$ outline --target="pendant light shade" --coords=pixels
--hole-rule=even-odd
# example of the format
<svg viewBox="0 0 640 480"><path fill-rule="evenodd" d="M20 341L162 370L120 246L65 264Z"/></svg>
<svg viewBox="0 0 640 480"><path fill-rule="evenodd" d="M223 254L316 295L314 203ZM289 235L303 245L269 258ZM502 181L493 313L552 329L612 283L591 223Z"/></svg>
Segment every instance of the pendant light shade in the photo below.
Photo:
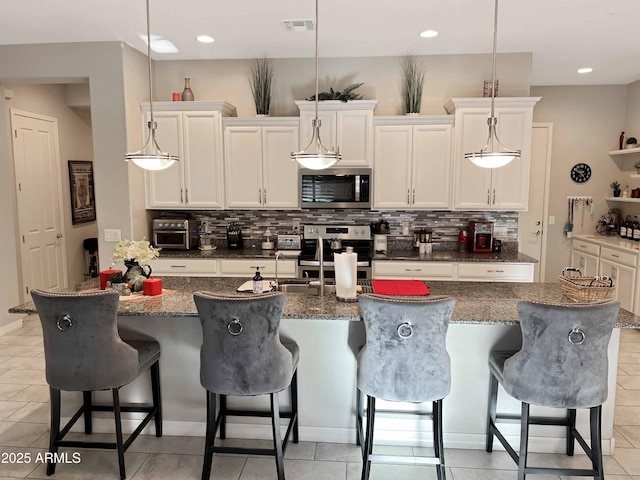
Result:
<svg viewBox="0 0 640 480"><path fill-rule="evenodd" d="M341 156L337 147L335 150L330 150L324 146L320 138L320 132L321 122L318 116L318 18L318 0L315 1L315 70L315 117L312 123L312 137L310 142L302 151L296 152L292 152L291 157L292 161L297 161L302 167L310 169L319 170L331 167L341 160Z"/></svg>
<svg viewBox="0 0 640 480"><path fill-rule="evenodd" d="M179 157L162 151L158 144L155 136L157 125L153 117L153 104L151 64L150 16L149 15L149 0L146 1L147 39L148 74L149 86L150 121L147 123L148 129L148 133L146 142L140 151L126 154L125 161L131 161L138 166L147 170L162 170L171 166L180 159Z"/></svg>
<svg viewBox="0 0 640 480"><path fill-rule="evenodd" d="M496 55L497 35L498 7L498 0L495 0L494 23L493 54L492 87L491 85L491 111L490 116L487 121L488 127L488 137L486 146L477 152L464 153L464 158L469 160L479 167L488 168L498 168L506 165L516 158L520 158L521 154L521 150L511 150L504 146L498 138L496 129L497 121L495 114Z"/></svg>

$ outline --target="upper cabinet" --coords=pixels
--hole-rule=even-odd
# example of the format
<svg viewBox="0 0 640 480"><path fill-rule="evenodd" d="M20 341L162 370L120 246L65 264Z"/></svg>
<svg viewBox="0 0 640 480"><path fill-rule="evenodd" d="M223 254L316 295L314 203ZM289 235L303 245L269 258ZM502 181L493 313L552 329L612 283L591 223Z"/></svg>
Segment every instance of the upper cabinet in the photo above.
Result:
<svg viewBox="0 0 640 480"><path fill-rule="evenodd" d="M453 118L449 116L397 116L393 117L376 117L374 122L375 142L374 168L373 209L417 209L446 210L451 209L452 147L452 130Z"/></svg>
<svg viewBox="0 0 640 480"><path fill-rule="evenodd" d="M299 150L299 120L295 117L262 117L258 118L228 118L224 120L224 150L226 207L230 209L299 209L298 163L291 160L291 152Z"/></svg>
<svg viewBox="0 0 640 480"><path fill-rule="evenodd" d="M330 100L318 102L318 118L322 121L320 132L322 143L329 149L337 147L342 156L339 166L345 166L370 167L373 162L374 141L373 136L373 112L378 102L377 100L355 100L346 102ZM315 101L295 101L300 111L300 148L305 148L310 142L312 135L312 122L315 117Z"/></svg>
<svg viewBox="0 0 640 480"><path fill-rule="evenodd" d="M235 107L225 102L154 102L154 119L157 124L156 138L163 150L179 156L180 160L167 169L158 171L145 171L146 195L146 207L150 209L158 208L167 209L220 209L224 207L222 155L222 117L236 115ZM144 126L144 135L148 133L149 103L141 104Z"/></svg>
<svg viewBox="0 0 640 480"><path fill-rule="evenodd" d="M459 210L524 210L528 208L530 161L533 114L533 107L541 97L506 97L495 99L495 109L497 120L497 131L500 141L509 149L521 149L521 158L513 161L506 166L494 169L487 169L479 167L464 158L465 152L478 151L486 145L488 134L487 120L490 114L490 98L451 99L445 106L446 112L455 114L453 193L453 208Z"/></svg>

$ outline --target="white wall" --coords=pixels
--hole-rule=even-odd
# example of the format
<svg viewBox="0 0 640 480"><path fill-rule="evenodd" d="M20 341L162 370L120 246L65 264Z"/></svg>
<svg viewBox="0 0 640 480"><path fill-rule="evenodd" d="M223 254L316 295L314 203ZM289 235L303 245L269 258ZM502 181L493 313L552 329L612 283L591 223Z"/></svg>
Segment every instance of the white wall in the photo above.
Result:
<svg viewBox="0 0 640 480"><path fill-rule="evenodd" d="M68 283L72 286L82 281L85 270L82 241L86 238L97 237L97 226L95 222L72 225L70 206L70 194L68 168L68 160L93 160L91 128L75 111L67 107L65 100L65 87L61 85L13 85L6 87L13 90L15 96L10 102L10 107L55 118L58 120L59 143L60 149L60 177L62 181L62 200L64 208L62 214L67 263Z"/></svg>
<svg viewBox="0 0 640 480"><path fill-rule="evenodd" d="M574 220L574 232L593 233L598 219L610 207L603 198L612 194L608 184L620 177L620 172L607 152L617 148L620 131L624 131L627 93L627 86L587 86L531 87L531 95L543 97L534 108L534 122L553 122L553 137L549 199L549 216L555 216L556 223L552 226L547 225L547 236L546 281L555 282L563 267L569 264L571 241L562 234L567 217L567 196L593 196L595 207L595 216L584 215L584 224L579 213ZM577 163L586 163L592 167L592 178L583 184L574 183L570 177L570 170Z"/></svg>
<svg viewBox="0 0 640 480"><path fill-rule="evenodd" d="M255 116L255 109L248 79L253 60L195 60L191 61L166 61L156 62L156 100L171 101L173 92L183 92L185 76L191 78L191 86L196 100L227 101L236 107L238 116ZM340 91L349 84L364 82L363 86L355 91L367 99L375 99L379 101L374 115L395 115L404 114L401 92L402 71L399 57L372 57L368 58L319 58L319 91L327 91L331 87ZM492 55L449 55L445 56L425 56L417 57L427 65L421 114L445 114L443 106L451 97L482 97L483 81L491 78ZM298 110L293 101L309 97L315 93L315 64L313 58L297 59L272 59L275 68L274 87L270 116L298 116ZM531 54L527 53L497 55L497 74L500 96L529 96L531 69Z"/></svg>

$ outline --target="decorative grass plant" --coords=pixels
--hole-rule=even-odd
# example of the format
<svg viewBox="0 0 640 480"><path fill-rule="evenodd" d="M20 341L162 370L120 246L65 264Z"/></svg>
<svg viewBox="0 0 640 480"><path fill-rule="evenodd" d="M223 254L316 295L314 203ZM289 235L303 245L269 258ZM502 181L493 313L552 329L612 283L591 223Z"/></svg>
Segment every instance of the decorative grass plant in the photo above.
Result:
<svg viewBox="0 0 640 480"><path fill-rule="evenodd" d="M271 101L272 83L274 72L274 68L270 59L267 56L257 59L251 69L250 82L257 115L269 115L270 105Z"/></svg>
<svg viewBox="0 0 640 480"><path fill-rule="evenodd" d="M427 69L426 65L418 61L415 55L411 54L402 58L403 78L403 94L405 106L405 110L407 114L418 114L420 111L425 73Z"/></svg>

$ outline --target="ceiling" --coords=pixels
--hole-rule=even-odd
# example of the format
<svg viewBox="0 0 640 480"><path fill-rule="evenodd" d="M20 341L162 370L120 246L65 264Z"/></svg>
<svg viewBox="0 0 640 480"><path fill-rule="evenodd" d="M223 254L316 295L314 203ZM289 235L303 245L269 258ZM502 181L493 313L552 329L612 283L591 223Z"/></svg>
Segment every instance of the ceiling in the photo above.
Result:
<svg viewBox="0 0 640 480"><path fill-rule="evenodd" d="M628 84L640 79L640 0L502 0L499 7L498 53L532 52L532 85ZM319 56L326 57L401 56L410 53L421 55L480 54L492 53L494 0L319 0ZM293 32L282 29L281 20L315 19L315 2L311 0L236 0L230 1L194 0L150 0L151 33L170 41L179 49L179 53L151 54L156 60L254 58L266 55L272 58L314 57L314 32ZM0 45L100 41L123 41L146 54L145 0L0 0ZM425 29L435 29L441 34L433 39L421 39L418 34ZM198 34L208 34L216 40L213 44L201 44L194 39ZM576 72L579 67L593 67L593 73L580 75Z"/></svg>

